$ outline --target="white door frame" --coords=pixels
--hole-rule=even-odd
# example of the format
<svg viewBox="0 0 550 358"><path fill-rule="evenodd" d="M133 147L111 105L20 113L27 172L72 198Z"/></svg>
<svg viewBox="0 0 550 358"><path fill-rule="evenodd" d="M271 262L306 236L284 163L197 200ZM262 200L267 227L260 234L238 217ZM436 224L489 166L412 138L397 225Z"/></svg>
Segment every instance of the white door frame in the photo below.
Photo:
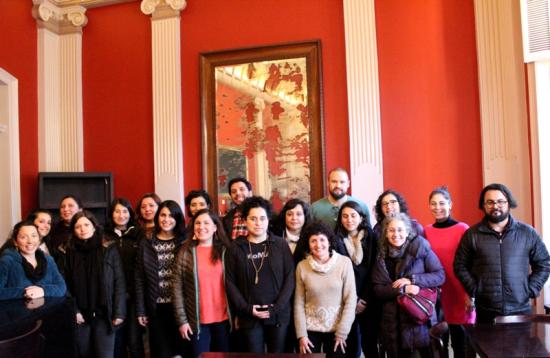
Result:
<svg viewBox="0 0 550 358"><path fill-rule="evenodd" d="M8 116L7 121L7 125L0 123L0 135L8 135L9 145L9 159L8 172L1 175L8 175L10 186L10 191L8 194L8 202L3 204L7 204L7 209L10 214L11 224L13 227L21 218L21 203L20 180L19 130L18 103L18 80L13 76L2 68L0 68L0 85L7 85L8 106L7 110Z"/></svg>

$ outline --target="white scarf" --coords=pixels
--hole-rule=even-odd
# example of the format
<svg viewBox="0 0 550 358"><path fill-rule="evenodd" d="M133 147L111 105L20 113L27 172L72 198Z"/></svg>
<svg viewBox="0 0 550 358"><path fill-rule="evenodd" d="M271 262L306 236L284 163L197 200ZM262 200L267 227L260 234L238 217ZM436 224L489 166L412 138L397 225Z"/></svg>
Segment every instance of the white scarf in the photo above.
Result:
<svg viewBox="0 0 550 358"><path fill-rule="evenodd" d="M326 263L322 264L317 262L313 257L313 255L308 255L306 259L313 271L320 273L327 273L333 268L337 261L337 259L339 255L333 250L332 252L332 256L330 258Z"/></svg>
<svg viewBox="0 0 550 358"><path fill-rule="evenodd" d="M364 236L364 230L361 230L356 237L349 238L351 237L349 235L343 239L346 249L354 265L358 265L362 262L363 258L363 249L361 243Z"/></svg>

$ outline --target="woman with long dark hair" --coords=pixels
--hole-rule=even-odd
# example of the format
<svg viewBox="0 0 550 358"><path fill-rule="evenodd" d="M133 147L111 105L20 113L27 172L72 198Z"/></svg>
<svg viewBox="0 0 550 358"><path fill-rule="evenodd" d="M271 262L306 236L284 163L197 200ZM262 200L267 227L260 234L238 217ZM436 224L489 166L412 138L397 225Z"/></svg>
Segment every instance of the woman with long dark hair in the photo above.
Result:
<svg viewBox="0 0 550 358"><path fill-rule="evenodd" d="M160 204L154 218L155 228L151 238L141 240L137 255L135 272L136 310L138 321L141 326L149 328L149 344L152 356L160 358L171 357L182 354L184 349L182 340L178 332L178 327L173 313L172 296L173 275L175 268L175 261L176 255L184 240L183 230L184 226L184 217L181 207L174 200L166 200Z"/></svg>
<svg viewBox="0 0 550 358"><path fill-rule="evenodd" d="M210 351L225 352L229 350L230 315L224 281L224 260L226 249L230 244L224 232L223 225L217 215L206 209L201 209L195 213L192 219L193 236L184 243L177 256L172 290L174 307L176 318L182 338L192 342L193 356L199 357L201 353Z"/></svg>
<svg viewBox="0 0 550 358"><path fill-rule="evenodd" d="M369 224L367 216L360 205L353 201L347 201L340 208L337 218L335 232L337 239L337 249L339 253L350 258L352 262L358 299L356 310L356 316L348 338L346 356L351 357L359 357L362 349L366 356L378 356L378 327L380 319L380 304L373 292L370 280L370 274L377 255L377 240Z"/></svg>
<svg viewBox="0 0 550 358"><path fill-rule="evenodd" d="M104 238L103 231L97 220L91 212L85 210L76 213L72 218L70 227L73 235L67 244L67 249L64 264L64 274L68 290L75 301L76 312L78 356L83 357L112 357L114 353L115 335L115 329L121 325L126 318L125 279L121 259L114 245Z"/></svg>

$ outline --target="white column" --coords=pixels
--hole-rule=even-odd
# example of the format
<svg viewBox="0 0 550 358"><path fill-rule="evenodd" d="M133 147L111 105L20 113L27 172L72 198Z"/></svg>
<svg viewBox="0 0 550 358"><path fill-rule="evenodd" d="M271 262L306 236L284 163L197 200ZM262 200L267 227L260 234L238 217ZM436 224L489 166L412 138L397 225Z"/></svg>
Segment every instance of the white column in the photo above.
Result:
<svg viewBox="0 0 550 358"><path fill-rule="evenodd" d="M152 29L152 52L153 102L154 154L154 162L155 192L163 199L173 199L183 205L184 195L182 125L181 102L181 67L180 44L180 11L187 5L185 0L142 0L141 9L144 14L151 15Z"/></svg>
<svg viewBox="0 0 550 358"><path fill-rule="evenodd" d="M503 183L509 187L520 204L513 212L518 219L530 223L532 222L531 209L531 183L528 123L526 103L525 76L522 54L522 47L519 2L515 0L475 0L476 36L477 45L480 106L482 138L484 185L495 182Z"/></svg>
<svg viewBox="0 0 550 358"><path fill-rule="evenodd" d="M48 0L34 0L33 15L37 21L38 35L38 93L39 171L84 171L83 148L82 103L82 28L88 22L85 13L86 9L81 6L58 7Z"/></svg>
<svg viewBox="0 0 550 358"><path fill-rule="evenodd" d="M381 135L377 51L374 0L343 0L344 10L348 104L349 122L351 182L353 191L353 195L365 201L369 207L373 206L378 196L383 190L383 165Z"/></svg>

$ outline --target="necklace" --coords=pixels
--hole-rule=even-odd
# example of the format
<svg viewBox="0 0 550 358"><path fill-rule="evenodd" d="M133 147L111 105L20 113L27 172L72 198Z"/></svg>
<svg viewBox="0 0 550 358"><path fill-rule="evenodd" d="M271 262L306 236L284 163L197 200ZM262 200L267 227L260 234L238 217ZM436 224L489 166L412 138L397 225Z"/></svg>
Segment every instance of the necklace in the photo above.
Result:
<svg viewBox="0 0 550 358"><path fill-rule="evenodd" d="M249 240L248 243L250 254L251 260L255 273L255 279L254 283L257 285L259 282L259 273L261 270L263 266L266 254L267 248L267 244L264 245L264 249L262 255L259 267L256 267L254 260L250 242Z"/></svg>

